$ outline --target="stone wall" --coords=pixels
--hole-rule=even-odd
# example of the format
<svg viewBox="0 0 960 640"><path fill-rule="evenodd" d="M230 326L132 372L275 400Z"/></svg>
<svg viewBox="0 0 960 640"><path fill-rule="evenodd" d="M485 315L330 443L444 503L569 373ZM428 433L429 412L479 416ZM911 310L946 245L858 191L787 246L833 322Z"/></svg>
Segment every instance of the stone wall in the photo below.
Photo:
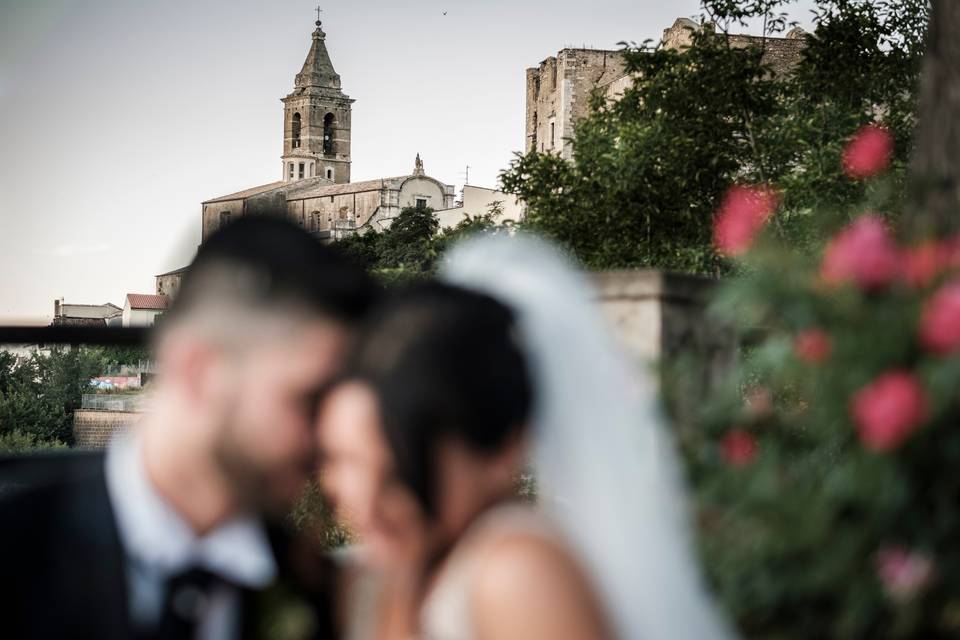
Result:
<svg viewBox="0 0 960 640"><path fill-rule="evenodd" d="M228 213L231 219L235 219L243 215L244 202L243 199L229 201L219 201L202 205L202 226L201 241L204 241L220 227L221 213Z"/></svg>
<svg viewBox="0 0 960 640"><path fill-rule="evenodd" d="M693 354L702 363L704 388L711 388L728 373L736 362L738 345L736 334L709 317L707 310L710 294L716 285L716 281L699 277L652 270L624 270L597 273L593 275L599 304L612 325L626 351L635 361L646 364L655 364L672 361L682 354Z"/></svg>
<svg viewBox="0 0 960 640"><path fill-rule="evenodd" d="M106 447L112 437L116 434L130 428L136 421L140 414L132 412L79 409L74 412L74 425L73 430L75 445L80 448L99 449Z"/></svg>
<svg viewBox="0 0 960 640"><path fill-rule="evenodd" d="M761 38L753 36L737 35L727 36L733 48L760 47L763 52L762 59L763 63L769 65L775 76L785 75L791 73L801 59L802 53L806 45L806 34L802 29L796 28L787 33L787 37L775 37Z"/></svg>
<svg viewBox="0 0 960 640"><path fill-rule="evenodd" d="M591 94L598 88L602 90L624 76L624 66L622 54L618 51L593 49L562 49L556 56L545 59L538 67L527 69L526 151L556 152L565 157L570 157L570 145L564 141L572 136L575 123L588 114Z"/></svg>
<svg viewBox="0 0 960 640"><path fill-rule="evenodd" d="M176 272L159 275L155 277L156 294L161 295L165 295L171 299L177 295L183 274L182 270Z"/></svg>
<svg viewBox="0 0 960 640"><path fill-rule="evenodd" d="M653 270L620 270L592 273L591 277L596 288L596 300L626 352L638 365L655 367L661 364L675 362L680 356L693 355L698 364L694 377L683 381L684 404L691 408L729 374L736 363L739 344L737 335L733 330L717 322L708 312L709 300L717 282L706 278ZM134 412L81 409L74 413L74 436L77 447L102 448L114 434L131 426L140 414Z"/></svg>
<svg viewBox="0 0 960 640"><path fill-rule="evenodd" d="M253 215L274 214L286 210L288 194L321 184L326 185L331 183L321 177L315 177L277 186L258 193L229 200L223 199L207 202L202 205L202 227L201 242L205 241L210 235L220 228L223 213L229 213L229 220L235 220L244 215Z"/></svg>
<svg viewBox="0 0 960 640"><path fill-rule="evenodd" d="M355 193L349 193L327 196L295 198L287 202L287 209L291 219L308 231L321 231L330 229L332 221L354 217L358 226L366 222L373 214L381 204L381 190L370 191Z"/></svg>

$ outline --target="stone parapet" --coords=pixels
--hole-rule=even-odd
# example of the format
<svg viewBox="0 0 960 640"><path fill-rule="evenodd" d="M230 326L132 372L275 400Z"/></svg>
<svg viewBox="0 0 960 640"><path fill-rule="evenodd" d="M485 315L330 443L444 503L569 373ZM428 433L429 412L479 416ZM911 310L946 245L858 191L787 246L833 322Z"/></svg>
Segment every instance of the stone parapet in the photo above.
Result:
<svg viewBox="0 0 960 640"><path fill-rule="evenodd" d="M703 391L710 389L731 370L737 359L738 343L736 332L709 316L708 309L711 294L718 281L700 277L654 270L624 270L593 273L599 305L611 323L627 353L638 363L659 366L671 364L680 356L691 356L696 359L700 378L693 387Z"/></svg>

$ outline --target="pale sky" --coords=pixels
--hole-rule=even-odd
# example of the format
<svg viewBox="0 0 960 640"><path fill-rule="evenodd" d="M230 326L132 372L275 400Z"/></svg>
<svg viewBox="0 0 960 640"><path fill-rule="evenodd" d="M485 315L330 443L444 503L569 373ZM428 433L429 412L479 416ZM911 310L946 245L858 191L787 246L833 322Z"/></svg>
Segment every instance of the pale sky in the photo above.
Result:
<svg viewBox="0 0 960 640"><path fill-rule="evenodd" d="M309 48L317 0L84 0L0 0L0 285L0 323L49 322L55 297L70 303L123 303L126 292L154 293L154 275L186 264L199 241L201 201L279 179L282 144L282 97L289 93ZM567 45L615 49L619 41L657 40L678 16L698 16L698 0L485 0L355 0L322 6L327 46L345 92L353 98L352 178L359 180L409 173L419 151L428 174L460 188L468 164L471 184L491 187L524 141L525 70ZM810 29L809 0L795 4L790 16Z"/></svg>

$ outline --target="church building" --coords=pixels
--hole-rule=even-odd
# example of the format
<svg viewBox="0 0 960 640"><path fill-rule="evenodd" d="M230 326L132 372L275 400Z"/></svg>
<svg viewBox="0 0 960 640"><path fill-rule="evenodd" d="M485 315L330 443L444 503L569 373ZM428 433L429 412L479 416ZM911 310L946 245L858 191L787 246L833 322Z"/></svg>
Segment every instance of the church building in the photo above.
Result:
<svg viewBox="0 0 960 640"><path fill-rule="evenodd" d="M325 44L325 34L318 19L312 38L312 43L300 73L296 74L293 91L282 99L284 107L283 146L280 180L202 202L202 242L222 225L237 217L284 209L291 220L322 238L334 240L349 234L387 228L404 207L428 207L438 210L453 207L454 187L426 175L418 154L411 174L351 183L351 112L353 100L342 90L340 77L334 69Z"/></svg>

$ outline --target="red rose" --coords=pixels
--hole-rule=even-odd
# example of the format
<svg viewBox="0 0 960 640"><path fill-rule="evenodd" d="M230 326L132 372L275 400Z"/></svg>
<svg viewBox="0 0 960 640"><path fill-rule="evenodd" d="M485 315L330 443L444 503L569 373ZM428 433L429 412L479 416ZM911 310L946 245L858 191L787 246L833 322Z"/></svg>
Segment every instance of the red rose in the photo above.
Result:
<svg viewBox="0 0 960 640"><path fill-rule="evenodd" d="M758 446L756 440L753 435L746 431L741 429L733 429L725 435L721 443L721 454L725 461L732 466L742 468L749 465L755 458L758 452Z"/></svg>
<svg viewBox="0 0 960 640"><path fill-rule="evenodd" d="M953 250L945 244L933 240L910 248L904 251L902 257L903 277L908 284L917 287L923 287L930 284L948 266Z"/></svg>
<svg viewBox="0 0 960 640"><path fill-rule="evenodd" d="M960 281L953 281L940 288L927 302L923 310L919 331L920 340L924 347L937 354L946 355L957 351L960 347Z"/></svg>
<svg viewBox="0 0 960 640"><path fill-rule="evenodd" d="M863 215L838 233L828 244L821 264L820 275L825 283L835 285L852 282L865 289L873 289L880 288L892 282L897 276L900 265L899 252L885 224L874 215Z"/></svg>
<svg viewBox="0 0 960 640"><path fill-rule="evenodd" d="M797 334L794 343L794 351L797 358L804 362L811 364L819 364L825 361L830 355L832 351L832 340L826 332L818 329L807 329Z"/></svg>
<svg viewBox="0 0 960 640"><path fill-rule="evenodd" d="M891 371L881 376L865 387L856 392L851 400L850 411L858 430L860 439L866 448L876 452L884 452L894 449L909 437L926 419L928 404L925 392L914 375L906 371Z"/></svg>
<svg viewBox="0 0 960 640"><path fill-rule="evenodd" d="M749 249L756 235L764 226L777 207L779 199L775 191L767 187L758 187L742 185L735 185L728 190L714 220L714 243L720 253L730 256L741 255Z"/></svg>
<svg viewBox="0 0 960 640"><path fill-rule="evenodd" d="M891 135L886 129L873 125L866 125L859 130L847 145L843 153L843 167L848 176L855 178L866 178L874 175L884 170L888 165L892 156L893 148L893 140Z"/></svg>
<svg viewBox="0 0 960 640"><path fill-rule="evenodd" d="M887 595L894 600L903 602L911 599L926 588L934 579L934 566L929 557L906 548L897 546L889 546L881 549L877 552L875 559L876 568L878 577Z"/></svg>

